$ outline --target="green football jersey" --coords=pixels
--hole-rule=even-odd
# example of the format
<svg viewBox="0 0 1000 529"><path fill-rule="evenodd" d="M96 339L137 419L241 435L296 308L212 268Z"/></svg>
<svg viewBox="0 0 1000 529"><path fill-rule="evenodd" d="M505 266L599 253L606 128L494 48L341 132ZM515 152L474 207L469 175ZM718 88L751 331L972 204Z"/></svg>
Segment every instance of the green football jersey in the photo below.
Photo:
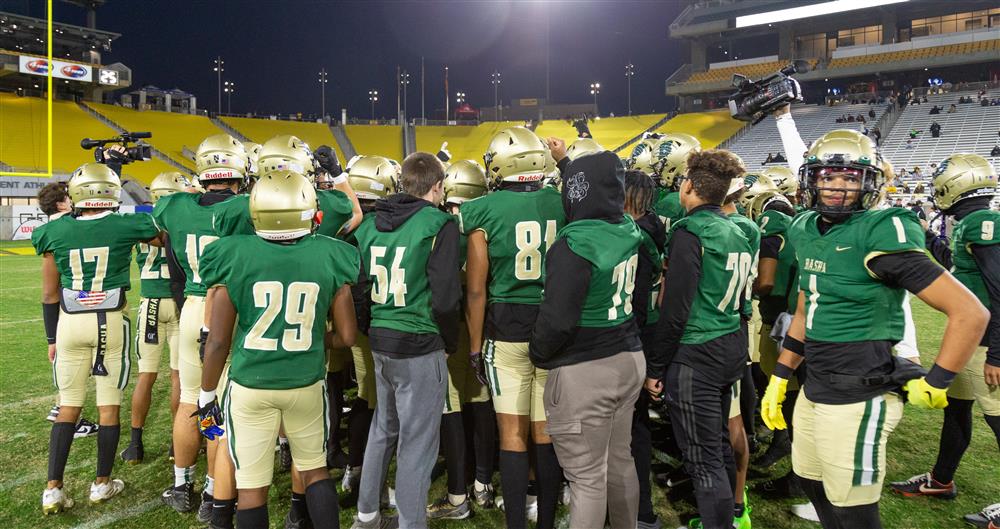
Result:
<svg viewBox="0 0 1000 529"><path fill-rule="evenodd" d="M420 209L395 230L390 232L383 232L376 229L375 215L367 216L355 232L361 257L364 261L365 270L372 282L371 297L371 327L388 329L415 334L440 333L431 310L431 292L426 270L434 239L444 224L452 220L452 216L428 205Z"/></svg>
<svg viewBox="0 0 1000 529"><path fill-rule="evenodd" d="M335 294L340 287L355 282L359 268L358 251L348 244L322 235L313 234L290 244L273 243L254 235L239 235L223 238L210 245L201 257L201 268L205 287L225 286L238 315L232 350L229 378L243 386L261 389L290 389L308 386L326 377L326 354L324 344L327 317Z"/></svg>
<svg viewBox="0 0 1000 529"><path fill-rule="evenodd" d="M677 221L671 230L685 229L699 238L702 249L701 272L698 287L681 340L685 344L700 344L739 330L741 301L745 299L747 284L751 275L754 255L749 242L743 232L735 223L713 211L702 209Z"/></svg>
<svg viewBox="0 0 1000 529"><path fill-rule="evenodd" d="M645 252L647 256L652 262L657 264L651 272L653 276L649 293L646 321L647 326L656 324L659 320L660 316L660 311L656 305L662 285L662 277L661 266L665 257L664 253L660 251L651 235L643 229L639 228L640 239L639 252Z"/></svg>
<svg viewBox="0 0 1000 529"><path fill-rule="evenodd" d="M200 257L208 246L219 238L213 227L213 217L215 213L227 207L228 202L235 200L238 196L229 197L224 201L207 206L199 205L201 195L189 193L175 193L159 199L154 208L153 217L159 228L168 233L173 251L179 264L186 274L184 294L204 297L207 291L200 274L199 263Z"/></svg>
<svg viewBox="0 0 1000 529"><path fill-rule="evenodd" d="M240 195L226 201L218 206L213 218L212 224L216 234L220 237L238 234L254 235L255 232L249 209L249 195ZM353 205L349 197L339 190L318 190L317 197L319 210L322 214L322 220L315 233L332 237L336 236L353 215Z"/></svg>
<svg viewBox="0 0 1000 529"><path fill-rule="evenodd" d="M680 193L676 191L661 190L658 198L654 206L654 210L664 224L667 233L669 233L673 224L677 221L686 216L686 210L680 205Z"/></svg>
<svg viewBox="0 0 1000 529"><path fill-rule="evenodd" d="M884 283L869 270L867 264L870 260L881 255L904 252L924 252L925 235L913 211L901 207L856 213L844 222L834 225L824 234L820 234L817 224L819 213L811 211L796 216L788 232L799 266L799 287L806 297L806 338L810 340L839 343L881 340L899 341L903 338L904 320L902 306L904 290Z"/></svg>
<svg viewBox="0 0 1000 529"><path fill-rule="evenodd" d="M135 246L136 264L140 271L140 295L145 298L168 298L172 295L170 287L170 276L166 256L165 248L153 246L146 243L140 243Z"/></svg>
<svg viewBox="0 0 1000 529"><path fill-rule="evenodd" d="M571 222L559 231L557 239L565 239L570 249L591 264L591 277L586 299L578 323L579 327L602 328L619 326L632 318L632 296L635 284L635 276L638 263L638 249L641 239L640 230L631 217L625 215L620 223L614 224L594 219L585 219Z"/></svg>
<svg viewBox="0 0 1000 529"><path fill-rule="evenodd" d="M156 237L159 231L148 213L128 214L108 212L83 218L64 215L35 229L32 235L32 243L37 254L52 253L60 276L60 283L63 288L81 291L104 291L118 288L129 289L132 248L140 241L145 241Z"/></svg>
<svg viewBox="0 0 1000 529"><path fill-rule="evenodd" d="M984 209L969 214L955 225L952 236L952 257L953 263L952 272L958 280L977 296L984 306L991 308L990 298L979 268L972 254L972 245L989 245L1000 244L1000 212Z"/></svg>
<svg viewBox="0 0 1000 529"><path fill-rule="evenodd" d="M773 286L770 294L761 300L761 305L769 305L761 308L761 313L766 322L773 322L779 312L794 312L797 304L798 295L797 264L794 248L791 244L787 233L793 218L777 210L767 210L762 213L758 220L762 238L777 237L781 240L778 256ZM771 309L767 298L783 298L785 302Z"/></svg>
<svg viewBox="0 0 1000 529"><path fill-rule="evenodd" d="M489 303L504 303L538 305L542 299L544 256L555 240L558 232L566 223L560 192L549 186L533 192L496 191L485 196L463 203L460 209L460 231L467 235L477 230L482 230L486 236L489 258Z"/></svg>
<svg viewBox="0 0 1000 529"><path fill-rule="evenodd" d="M750 244L750 252L753 257L750 271L750 275L747 281L744 294L744 298L746 302L742 304L741 309L743 316L748 319L752 317L752 304L750 303L753 283L756 276L759 254L761 235L761 230L755 223L745 216L737 213L728 216L728 218L738 226Z"/></svg>

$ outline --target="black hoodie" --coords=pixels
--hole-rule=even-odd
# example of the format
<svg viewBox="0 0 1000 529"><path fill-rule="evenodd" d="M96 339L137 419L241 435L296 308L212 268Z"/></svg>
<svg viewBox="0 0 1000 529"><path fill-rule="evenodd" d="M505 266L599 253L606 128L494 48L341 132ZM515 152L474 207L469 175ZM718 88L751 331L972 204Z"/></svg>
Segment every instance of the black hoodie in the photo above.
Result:
<svg viewBox="0 0 1000 529"><path fill-rule="evenodd" d="M449 354L454 353L457 348L462 293L459 264L459 232L455 221L449 220L443 224L434 241L426 266L426 270L431 296L431 310L440 334L414 334L383 328L370 328L369 333L372 350L389 355L416 356L443 349ZM375 205L375 228L381 232L394 231L407 222L412 216L425 207L435 207L432 203L411 195L399 193L377 201ZM365 265L366 260L362 257L359 281L361 291L367 291L370 281ZM370 322L363 322L362 328L368 328ZM371 311L365 311L369 319Z"/></svg>
<svg viewBox="0 0 1000 529"><path fill-rule="evenodd" d="M591 263L573 252L564 238L559 238L546 253L544 295L529 346L529 354L533 363L540 368L549 369L604 358L626 351L640 351L641 347L634 318L614 328L585 328L577 326L586 300L591 278ZM624 220L624 169L619 158L608 150L580 157L569 163L563 173L562 197L568 225L576 220L595 219L616 224ZM579 173L582 179L575 179Z"/></svg>

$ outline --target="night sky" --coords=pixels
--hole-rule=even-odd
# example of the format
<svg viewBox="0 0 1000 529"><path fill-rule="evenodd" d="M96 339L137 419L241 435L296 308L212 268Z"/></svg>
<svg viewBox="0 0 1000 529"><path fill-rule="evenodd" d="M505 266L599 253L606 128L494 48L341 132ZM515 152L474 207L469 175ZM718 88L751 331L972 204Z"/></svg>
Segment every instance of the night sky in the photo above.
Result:
<svg viewBox="0 0 1000 529"><path fill-rule="evenodd" d="M668 26L684 7L681 1L516 2L512 1L416 2L344 2L295 0L195 1L110 0L97 13L98 28L123 34L101 60L106 64L121 62L133 69L133 88L149 84L165 88L179 88L197 95L199 107L215 111L217 92L213 61L220 54L226 63L223 79L237 83L232 100L232 112L279 113L320 113L319 68L330 71L326 94L327 112L339 118L339 108L347 108L350 117L369 117L368 89L378 89L380 96L375 115L389 117L395 112L396 96L394 80L397 64L410 72L408 116L420 116L420 56L425 58L426 116L444 107L444 66L449 66L449 92L464 91L474 108L494 104L490 74L496 67L502 72L501 99L545 97L546 29L548 18L551 101L562 103L590 103L589 83L601 82L600 112L627 113L624 67L631 60L637 72L632 82L632 113L664 112L669 109L663 81L684 61L681 43L668 39ZM42 0L5 0L5 10L44 18ZM83 25L83 9L55 0L55 20Z"/></svg>

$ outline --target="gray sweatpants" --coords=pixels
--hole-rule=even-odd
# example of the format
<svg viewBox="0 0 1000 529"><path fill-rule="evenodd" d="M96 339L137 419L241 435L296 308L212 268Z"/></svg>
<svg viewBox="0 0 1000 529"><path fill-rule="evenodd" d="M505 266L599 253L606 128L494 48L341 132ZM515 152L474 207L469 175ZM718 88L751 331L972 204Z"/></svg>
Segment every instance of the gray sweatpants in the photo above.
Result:
<svg viewBox="0 0 1000 529"><path fill-rule="evenodd" d="M373 351L377 402L365 452L358 502L358 513L373 513L379 511L381 487L385 481L389 463L395 451L397 459L396 478L396 499L400 528L427 528L426 514L427 498L433 468L438 454L441 413L447 387L447 370L445 353L441 350L424 355L404 358L391 356Z"/></svg>
<svg viewBox="0 0 1000 529"><path fill-rule="evenodd" d="M546 428L570 486L570 529L604 528L606 514L613 529L635 528L638 514L639 485L631 450L631 431L634 406L642 386L645 369L645 360L642 351L622 352L614 356L551 369L545 387L544 400L547 422Z"/></svg>

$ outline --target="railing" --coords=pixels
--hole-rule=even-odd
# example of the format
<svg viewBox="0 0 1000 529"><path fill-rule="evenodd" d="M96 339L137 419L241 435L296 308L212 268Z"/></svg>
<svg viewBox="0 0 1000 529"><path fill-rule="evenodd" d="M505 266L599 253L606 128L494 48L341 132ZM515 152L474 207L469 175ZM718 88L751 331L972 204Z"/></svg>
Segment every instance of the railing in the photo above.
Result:
<svg viewBox="0 0 1000 529"><path fill-rule="evenodd" d="M893 104L887 108L873 126L872 130L878 129L882 138L888 138L889 134L903 112L898 109L897 105Z"/></svg>
<svg viewBox="0 0 1000 529"><path fill-rule="evenodd" d="M654 124L644 130L621 145L615 148L612 152L618 153L624 150L634 143L640 140L646 132L654 131L670 120L673 116L672 114L668 114Z"/></svg>
<svg viewBox="0 0 1000 529"><path fill-rule="evenodd" d="M692 72L692 64L684 64L673 73L666 81L666 86L671 86L685 82L690 76Z"/></svg>

